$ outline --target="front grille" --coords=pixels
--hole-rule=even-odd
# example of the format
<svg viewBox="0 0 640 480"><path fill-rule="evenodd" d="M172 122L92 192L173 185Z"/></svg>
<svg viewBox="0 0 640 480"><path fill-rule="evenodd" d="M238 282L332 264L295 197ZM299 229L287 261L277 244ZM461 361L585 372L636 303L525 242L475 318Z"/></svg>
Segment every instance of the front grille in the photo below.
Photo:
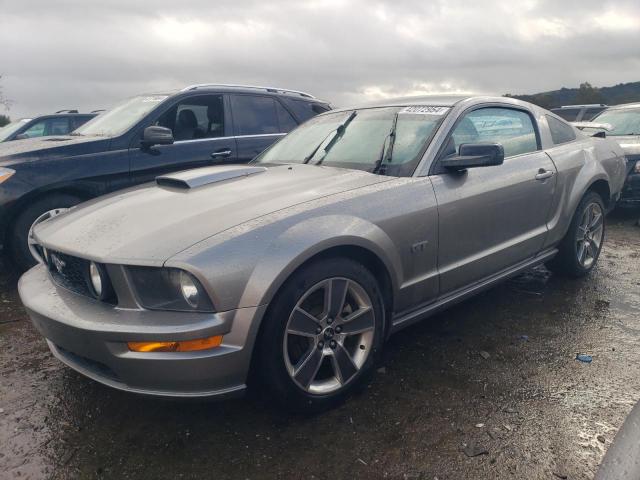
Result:
<svg viewBox="0 0 640 480"><path fill-rule="evenodd" d="M94 297L87 283L87 274L90 263L86 260L82 259L58 252L53 252L49 251L49 258L48 267L54 282L64 288L78 294Z"/></svg>
<svg viewBox="0 0 640 480"><path fill-rule="evenodd" d="M90 261L55 251L48 251L48 259L47 266L54 283L74 293L92 298L96 298L93 291L88 282L88 276ZM106 294L101 300L113 305L117 305L117 298L114 292L107 274L104 272L103 284ZM100 270L104 271L103 265Z"/></svg>

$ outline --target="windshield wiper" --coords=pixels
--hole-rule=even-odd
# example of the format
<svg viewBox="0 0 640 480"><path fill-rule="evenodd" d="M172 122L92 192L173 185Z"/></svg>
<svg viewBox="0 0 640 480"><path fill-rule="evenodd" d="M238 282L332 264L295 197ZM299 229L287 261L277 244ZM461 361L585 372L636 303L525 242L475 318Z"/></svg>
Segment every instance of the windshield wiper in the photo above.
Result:
<svg viewBox="0 0 640 480"><path fill-rule="evenodd" d="M325 153L319 161L314 164L317 165L321 164L324 159L329 151L335 144L339 138L341 138L350 122L357 116L357 111L354 110L345 121L334 130L333 130L326 136L303 162L303 164L309 163L311 159L315 156L317 152L330 136L334 135L331 140L324 149Z"/></svg>
<svg viewBox="0 0 640 480"><path fill-rule="evenodd" d="M384 164L384 162L391 163L392 159L393 149L396 137L396 132L399 113L396 113L393 120L391 128L388 134L383 143L382 149L380 155L373 168L372 173L376 174L379 173L385 173L382 171ZM389 139L389 143L386 149L387 139Z"/></svg>

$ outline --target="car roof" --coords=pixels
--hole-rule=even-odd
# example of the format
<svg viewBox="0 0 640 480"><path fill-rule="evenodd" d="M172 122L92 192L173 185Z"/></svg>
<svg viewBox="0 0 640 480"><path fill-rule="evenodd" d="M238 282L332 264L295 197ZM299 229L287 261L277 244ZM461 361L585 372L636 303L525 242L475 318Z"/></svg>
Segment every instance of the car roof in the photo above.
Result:
<svg viewBox="0 0 640 480"><path fill-rule="evenodd" d="M502 103L517 106L526 106L530 108L536 108L536 106L530 103L510 97L467 94L465 95L432 95L394 98L381 100L343 108L336 108L326 113L331 113L356 109L360 109L382 107L422 106L453 107L463 102L469 105L484 103Z"/></svg>
<svg viewBox="0 0 640 480"><path fill-rule="evenodd" d="M285 88L265 86L207 83L209 84L198 84L190 85L179 90L168 91L142 94L143 95L163 95L170 96L182 94L189 92L198 91L224 93L241 93L254 94L259 91L262 94L287 97L294 99L317 103L328 104L330 103L320 99L309 93Z"/></svg>

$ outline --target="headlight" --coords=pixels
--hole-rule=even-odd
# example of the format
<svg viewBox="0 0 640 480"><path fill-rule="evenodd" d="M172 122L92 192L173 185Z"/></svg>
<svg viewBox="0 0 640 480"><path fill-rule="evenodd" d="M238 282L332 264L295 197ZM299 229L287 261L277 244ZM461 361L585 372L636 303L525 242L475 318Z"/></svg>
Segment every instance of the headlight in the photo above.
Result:
<svg viewBox="0 0 640 480"><path fill-rule="evenodd" d="M137 298L144 308L155 310L214 312L214 307L208 295L198 280L186 271L174 268L127 267Z"/></svg>
<svg viewBox="0 0 640 480"><path fill-rule="evenodd" d="M634 172L640 174L640 161L637 161L635 164L634 168Z"/></svg>
<svg viewBox="0 0 640 480"><path fill-rule="evenodd" d="M16 172L13 170L8 168L0 167L0 184L9 179Z"/></svg>
<svg viewBox="0 0 640 480"><path fill-rule="evenodd" d="M180 271L180 287L183 297L188 304L193 308L197 308L198 302L199 292L198 288L195 284L194 279L185 272Z"/></svg>

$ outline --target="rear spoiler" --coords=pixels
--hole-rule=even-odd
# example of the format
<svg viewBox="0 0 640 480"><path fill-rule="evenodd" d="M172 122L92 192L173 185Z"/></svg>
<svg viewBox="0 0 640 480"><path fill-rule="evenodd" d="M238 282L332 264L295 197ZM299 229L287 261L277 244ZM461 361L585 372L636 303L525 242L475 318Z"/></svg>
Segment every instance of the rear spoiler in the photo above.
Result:
<svg viewBox="0 0 640 480"><path fill-rule="evenodd" d="M606 123L584 122L570 122L573 126L581 130L583 130L587 128L596 130L598 130L591 135L593 137L606 138L606 132L614 130L611 124Z"/></svg>

